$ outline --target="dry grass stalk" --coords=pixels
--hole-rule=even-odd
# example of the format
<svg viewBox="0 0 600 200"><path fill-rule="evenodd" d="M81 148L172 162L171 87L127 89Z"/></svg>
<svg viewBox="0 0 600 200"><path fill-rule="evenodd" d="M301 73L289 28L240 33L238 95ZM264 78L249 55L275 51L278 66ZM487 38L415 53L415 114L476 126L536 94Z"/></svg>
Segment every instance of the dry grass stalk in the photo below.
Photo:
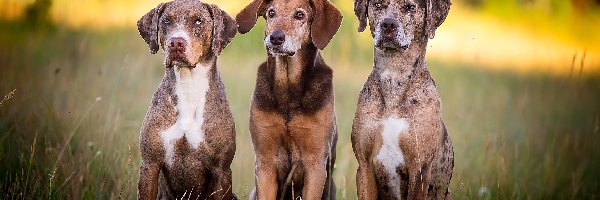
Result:
<svg viewBox="0 0 600 200"><path fill-rule="evenodd" d="M2 106L5 102L5 101L9 100L14 97L14 96L16 89L14 89L6 95L4 97L2 100L1 102L0 100L0 107L2 107Z"/></svg>

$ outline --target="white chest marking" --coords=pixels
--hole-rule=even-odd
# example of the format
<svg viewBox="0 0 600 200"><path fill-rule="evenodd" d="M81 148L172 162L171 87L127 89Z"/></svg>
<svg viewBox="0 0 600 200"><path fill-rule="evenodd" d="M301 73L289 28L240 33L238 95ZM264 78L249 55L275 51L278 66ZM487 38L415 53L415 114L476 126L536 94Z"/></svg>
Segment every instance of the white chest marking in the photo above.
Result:
<svg viewBox="0 0 600 200"><path fill-rule="evenodd" d="M176 107L178 115L177 118L176 123L164 132L161 135L166 152L166 161L170 166L173 162L175 142L185 137L188 143L195 149L204 141L205 134L202 128L204 121L204 113L206 101L206 95L209 88L208 77L209 68L207 67L198 65L198 66L192 69L183 67L174 67L176 77L175 92L177 96L177 103Z"/></svg>
<svg viewBox="0 0 600 200"><path fill-rule="evenodd" d="M394 195L398 197L400 194L399 187L400 181L399 176L396 170L400 165L405 163L403 153L399 146L399 137L401 133L405 133L410 127L407 118L397 118L392 116L382 121L383 126L382 137L382 145L380 150L376 157L377 160L382 163L389 177L389 183L392 187L392 191Z"/></svg>

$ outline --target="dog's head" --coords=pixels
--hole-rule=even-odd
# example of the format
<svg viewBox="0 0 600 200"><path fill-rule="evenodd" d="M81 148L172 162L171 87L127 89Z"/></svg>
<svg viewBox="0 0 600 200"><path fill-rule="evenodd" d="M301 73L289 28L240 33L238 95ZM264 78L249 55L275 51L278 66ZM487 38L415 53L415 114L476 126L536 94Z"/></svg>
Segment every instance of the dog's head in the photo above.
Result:
<svg viewBox="0 0 600 200"><path fill-rule="evenodd" d="M235 17L239 24L239 33L245 33L251 30L254 26L258 17L262 16L266 21L265 37L264 42L270 53L274 55L292 56L304 46L311 44L320 49L324 49L335 34L341 25L342 16L338 10L327 0L254 0Z"/></svg>
<svg viewBox="0 0 600 200"><path fill-rule="evenodd" d="M223 48L230 43L237 32L237 24L229 15L215 5L203 3L199 1L185 0L177 0L166 3L162 3L143 16L137 23L138 29L141 36L149 46L151 54L156 53L159 49L159 43L165 53L165 66L171 66L175 65L186 67L194 67L203 60L212 56L218 56Z"/></svg>
<svg viewBox="0 0 600 200"><path fill-rule="evenodd" d="M367 19L369 23L371 32L374 38L375 46L380 49L387 50L406 50L415 41L425 41L429 38L433 38L436 30L446 18L450 7L450 0L354 0L354 11L359 20L358 32L362 32L366 27Z"/></svg>

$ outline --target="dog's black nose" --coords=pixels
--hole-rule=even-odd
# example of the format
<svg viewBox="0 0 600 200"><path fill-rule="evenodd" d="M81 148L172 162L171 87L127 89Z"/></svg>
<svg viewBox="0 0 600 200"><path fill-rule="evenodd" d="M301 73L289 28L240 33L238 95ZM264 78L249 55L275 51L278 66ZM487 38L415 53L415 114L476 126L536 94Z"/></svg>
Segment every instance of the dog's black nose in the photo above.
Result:
<svg viewBox="0 0 600 200"><path fill-rule="evenodd" d="M384 31L395 31L398 27L398 21L392 18L385 18L381 23L381 29Z"/></svg>
<svg viewBox="0 0 600 200"><path fill-rule="evenodd" d="M274 45L280 45L284 43L285 39L285 34L281 31L276 31L272 33L271 32L270 38L270 42Z"/></svg>
<svg viewBox="0 0 600 200"><path fill-rule="evenodd" d="M180 37L175 37L170 39L169 47L170 47L174 49L182 49L186 47L186 42L184 38Z"/></svg>

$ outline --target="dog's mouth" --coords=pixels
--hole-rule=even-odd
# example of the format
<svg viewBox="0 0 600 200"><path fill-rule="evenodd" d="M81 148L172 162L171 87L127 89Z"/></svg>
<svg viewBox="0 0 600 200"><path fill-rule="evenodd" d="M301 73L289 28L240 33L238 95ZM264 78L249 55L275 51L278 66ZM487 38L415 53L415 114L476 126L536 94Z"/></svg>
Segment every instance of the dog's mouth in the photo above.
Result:
<svg viewBox="0 0 600 200"><path fill-rule="evenodd" d="M274 45L269 43L265 46L267 46L267 49L271 55L276 56L293 56L297 53L295 51L291 51L284 48L282 44L280 45Z"/></svg>
<svg viewBox="0 0 600 200"><path fill-rule="evenodd" d="M379 39L378 39L375 44L376 47L382 50L386 50L403 51L407 50L409 46L408 44L404 45L399 42L395 37L383 37Z"/></svg>
<svg viewBox="0 0 600 200"><path fill-rule="evenodd" d="M267 46L269 53L274 56L287 56L291 57L295 55L296 52L286 50L280 45L274 45L270 46Z"/></svg>
<svg viewBox="0 0 600 200"><path fill-rule="evenodd" d="M166 62L167 66L171 66L188 67L195 67L195 65L190 62L186 55L182 52L173 51L169 51L167 54L167 57Z"/></svg>

